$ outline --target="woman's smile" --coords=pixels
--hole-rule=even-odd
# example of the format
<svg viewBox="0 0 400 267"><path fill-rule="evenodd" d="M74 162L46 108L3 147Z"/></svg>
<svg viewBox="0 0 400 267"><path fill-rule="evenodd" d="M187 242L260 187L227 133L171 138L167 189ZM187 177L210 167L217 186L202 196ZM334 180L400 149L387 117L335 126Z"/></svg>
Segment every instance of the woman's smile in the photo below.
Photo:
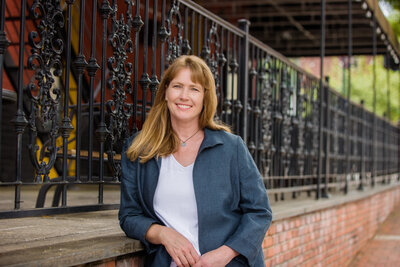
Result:
<svg viewBox="0 0 400 267"><path fill-rule="evenodd" d="M177 104L177 105L180 109L187 110L192 107L190 106L192 105L181 104Z"/></svg>

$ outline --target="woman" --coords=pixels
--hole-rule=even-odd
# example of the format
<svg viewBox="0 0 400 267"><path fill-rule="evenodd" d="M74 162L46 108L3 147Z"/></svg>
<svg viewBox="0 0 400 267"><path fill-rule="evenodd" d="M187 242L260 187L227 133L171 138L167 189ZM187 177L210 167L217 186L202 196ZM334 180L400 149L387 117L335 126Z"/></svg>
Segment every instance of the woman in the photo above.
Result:
<svg viewBox="0 0 400 267"><path fill-rule="evenodd" d="M133 141L129 140L127 150L122 156L121 203L119 214L120 224L127 236L142 241L147 251L145 266L167 267L174 266L265 266L261 245L272 216L266 192L260 175L242 139L230 133L227 127L214 121L214 116L217 106L217 100L213 75L204 61L195 56L181 56L165 72L159 87L154 104L140 132Z"/></svg>

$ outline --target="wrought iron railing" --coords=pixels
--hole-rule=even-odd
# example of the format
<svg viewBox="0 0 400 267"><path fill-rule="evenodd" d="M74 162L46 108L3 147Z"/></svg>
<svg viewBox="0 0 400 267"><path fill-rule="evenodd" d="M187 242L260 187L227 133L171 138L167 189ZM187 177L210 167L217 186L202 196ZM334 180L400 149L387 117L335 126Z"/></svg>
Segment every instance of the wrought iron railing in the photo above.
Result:
<svg viewBox="0 0 400 267"><path fill-rule="evenodd" d="M159 81L166 67L181 54L194 54L200 56L208 63L214 75L219 103L216 117L232 127L233 132L242 136L263 176L267 189L280 201L289 193L296 198L301 191L309 193L316 192L318 197L326 195L331 190L348 190L355 186L359 188L383 181L389 182L388 174L399 173L399 128L354 103L349 103L325 83L321 91L319 80L248 34L249 22L243 19L237 28L189 0L171 1L162 0L146 1L117 0L113 1L103 0L96 1L22 0L18 3L2 0L0 30L0 87L7 83L19 94L16 102L2 101L3 115L12 114L16 143L3 134L1 187L14 188L14 206L0 211L0 218L117 208L119 204L104 204L104 185L119 185L121 148L127 137L139 130L153 102ZM72 206L66 201L70 185L86 185L98 187L98 204ZM21 208L21 187L41 185L35 208ZM53 186L57 186L52 208L43 208L46 192ZM13 151L15 166L5 165L5 151ZM1 125L3 133L11 129L7 121L3 120ZM7 176L5 170L14 175Z"/></svg>

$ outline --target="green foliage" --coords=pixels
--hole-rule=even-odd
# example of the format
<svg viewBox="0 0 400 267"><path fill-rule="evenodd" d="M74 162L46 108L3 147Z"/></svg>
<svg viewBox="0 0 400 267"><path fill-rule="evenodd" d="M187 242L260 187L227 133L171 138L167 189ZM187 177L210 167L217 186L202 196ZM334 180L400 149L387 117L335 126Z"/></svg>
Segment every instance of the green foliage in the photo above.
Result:
<svg viewBox="0 0 400 267"><path fill-rule="evenodd" d="M400 10L400 0L381 0L381 1L389 3L394 9Z"/></svg>
<svg viewBox="0 0 400 267"><path fill-rule="evenodd" d="M388 114L388 106L390 102L390 120L395 123L400 119L400 71L389 71L389 84L388 81L388 71L383 66L383 56L377 56L376 61L376 112L379 116L383 116L384 113ZM353 64L351 71L351 100L356 103L360 103L361 100L364 100L364 104L366 109L373 111L373 57L369 56L359 56L354 58L356 64ZM335 82L330 84L334 88L342 88L342 84L339 82L342 80L342 76L337 77L337 72L332 72L328 74L334 76L330 78ZM389 89L389 95L388 92L388 87Z"/></svg>
<svg viewBox="0 0 400 267"><path fill-rule="evenodd" d="M392 8L393 8L387 18L399 41L400 43L400 0L381 0L381 2L384 2L389 3Z"/></svg>

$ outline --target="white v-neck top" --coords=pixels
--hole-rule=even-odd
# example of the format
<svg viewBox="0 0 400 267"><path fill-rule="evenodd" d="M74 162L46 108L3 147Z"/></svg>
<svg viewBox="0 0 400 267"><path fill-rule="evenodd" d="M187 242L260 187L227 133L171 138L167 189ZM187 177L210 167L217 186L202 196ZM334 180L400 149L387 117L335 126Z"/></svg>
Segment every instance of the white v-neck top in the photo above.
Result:
<svg viewBox="0 0 400 267"><path fill-rule="evenodd" d="M187 166L183 166L171 155L162 158L159 177L153 201L154 210L159 219L168 227L172 228L187 238L191 243L200 256L198 240L198 225L197 206L193 184L193 163ZM173 260L170 267L177 266Z"/></svg>

